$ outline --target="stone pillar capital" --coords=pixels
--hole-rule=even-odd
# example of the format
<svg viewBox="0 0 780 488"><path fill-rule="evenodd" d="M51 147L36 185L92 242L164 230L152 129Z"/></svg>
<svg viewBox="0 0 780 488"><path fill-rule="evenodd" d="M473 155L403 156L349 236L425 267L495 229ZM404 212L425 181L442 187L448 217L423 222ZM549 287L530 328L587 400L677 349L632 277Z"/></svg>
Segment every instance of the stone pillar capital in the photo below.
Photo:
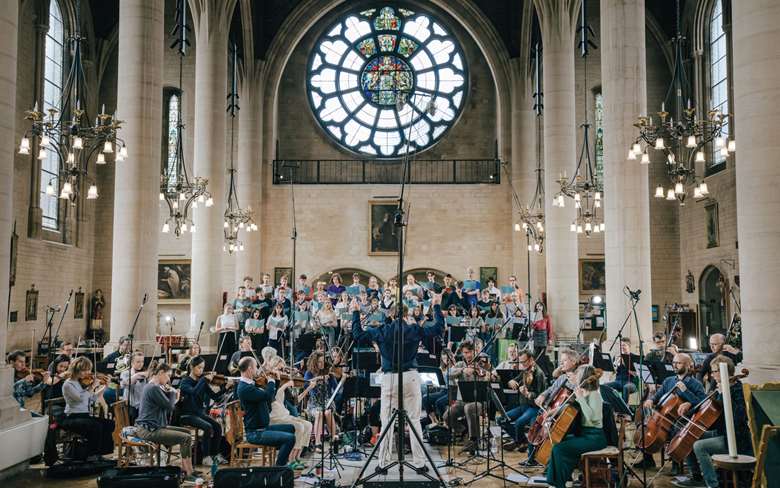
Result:
<svg viewBox="0 0 780 488"><path fill-rule="evenodd" d="M198 44L203 44L207 42L215 35L222 35L227 36L230 27L230 23L236 4L236 0L188 0L188 2L195 27L195 33Z"/></svg>

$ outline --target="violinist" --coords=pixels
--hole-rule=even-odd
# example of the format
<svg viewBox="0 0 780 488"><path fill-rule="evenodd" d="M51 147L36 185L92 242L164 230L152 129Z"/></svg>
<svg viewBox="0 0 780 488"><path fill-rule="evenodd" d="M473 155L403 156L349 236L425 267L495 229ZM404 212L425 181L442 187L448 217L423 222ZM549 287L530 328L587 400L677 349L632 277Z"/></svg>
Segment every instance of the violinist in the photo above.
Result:
<svg viewBox="0 0 780 488"><path fill-rule="evenodd" d="M180 424L203 430L200 453L204 456L202 464L210 466L215 463L224 465L227 461L222 452L223 438L221 425L208 415L209 400L220 400L225 391L233 386L232 380L227 380L220 385L216 392L211 386L214 382L215 372L204 373L205 361L201 356L195 356L189 363L188 375L182 379L180 386L182 400L180 408Z"/></svg>
<svg viewBox="0 0 780 488"><path fill-rule="evenodd" d="M336 435L336 427L332 409L324 409L337 385L336 379L330 374L330 369L326 363L326 355L321 352L313 352L310 356L307 363L307 370L304 376L306 389L299 395L299 402L308 396L307 411L310 418L314 418L315 448L322 449L323 420L326 424L332 437Z"/></svg>
<svg viewBox="0 0 780 488"><path fill-rule="evenodd" d="M451 370L456 364L454 355L448 347L441 350L440 364L440 368L447 384L443 387L428 387L422 398L423 406L432 422L436 422L438 418L442 418L448 406L449 400L449 388L457 386L454 378L450 378L450 374Z"/></svg>
<svg viewBox="0 0 780 488"><path fill-rule="evenodd" d="M164 363L160 363L153 366L150 372L151 376L143 390L141 397L141 403L138 417L135 422L137 437L149 442L165 445L169 450L172 446L179 445L181 457L181 468L186 481L194 482L191 445L192 441L188 428L169 425L171 416L180 397L180 390L173 388L169 385L171 374L170 366Z"/></svg>
<svg viewBox="0 0 780 488"><path fill-rule="evenodd" d="M592 366L582 365L577 368L575 375L577 386L574 390L574 400L580 413L580 431L578 435L569 434L559 443L552 446L551 456L546 469L546 479L548 484L556 488L564 488L571 477L574 470L579 464L581 455L586 452L599 450L607 447L607 441L603 429L603 401L599 388L599 373Z"/></svg>
<svg viewBox="0 0 780 488"><path fill-rule="evenodd" d="M119 340L117 348L114 352L110 353L104 357L101 363L106 365L107 369L113 370L118 359L123 356L130 353L130 349L131 343L130 338L123 336Z"/></svg>
<svg viewBox="0 0 780 488"><path fill-rule="evenodd" d="M188 372L188 366L190 359L201 354L201 346L196 342L192 342L189 347L186 353L178 358L179 360L177 367L177 370L182 373Z"/></svg>
<svg viewBox="0 0 780 488"><path fill-rule="evenodd" d="M264 389L256 385L255 380L257 373L257 361L251 357L244 357L239 362L239 369L241 377L237 387L237 393L244 415L245 439L252 444L267 445L278 448L276 466L287 466L290 453L294 447L296 440L294 426L289 424L270 425L269 407L276 397L276 391L277 373L273 373L268 379L267 385Z"/></svg>
<svg viewBox="0 0 780 488"><path fill-rule="evenodd" d="M699 487L716 488L720 487L717 471L712 462L712 455L728 453L725 420L722 411L720 416L711 429L693 444L693 452L686 460L691 469L693 475L686 480L672 481L675 486L686 487ZM738 454L753 455L752 446L748 422L745 421L747 415L742 383L739 379L735 379L729 388L730 392L737 448ZM724 355L718 355L707 365L713 373L713 379L716 385L720 390L721 380L719 372L719 364L726 363L729 377L735 376L735 365L731 358ZM719 391L716 398L722 398Z"/></svg>
<svg viewBox="0 0 780 488"><path fill-rule="evenodd" d="M508 416L499 423L505 431L514 439L514 445L504 446L510 450L514 448L522 449L527 443L525 428L533 422L539 411L539 407L534 400L544 391L546 384L546 376L540 367L536 364L534 356L527 350L522 350L518 356L521 370L520 374L508 383L509 388L518 391L518 406L506 412Z"/></svg>
<svg viewBox="0 0 780 488"><path fill-rule="evenodd" d="M501 370L520 370L520 362L518 359L518 347L516 343L512 341L507 347L507 359L498 364L496 369Z"/></svg>
<svg viewBox="0 0 780 488"><path fill-rule="evenodd" d="M52 362L49 368L51 372L48 381L44 381L48 386L44 391L44 401L54 400L63 397L62 389L70 363L70 359L68 356L58 355Z"/></svg>
<svg viewBox="0 0 780 488"><path fill-rule="evenodd" d="M145 357L143 351L135 351L132 356L130 368L120 373L121 400L127 400L129 419L132 424L137 417L141 401L141 396L147 380L147 372L144 368L144 361Z"/></svg>
<svg viewBox="0 0 780 488"><path fill-rule="evenodd" d="M270 418L269 425L281 425L285 424L294 426L295 432L295 443L289 457L292 459L291 467L294 469L303 469L304 465L300 458L302 450L308 446L312 430L312 423L297 416L293 416L285 404L285 392L294 385L293 380L287 380L277 390L271 405ZM261 351L264 363L267 369L275 373L278 369L278 365L284 366L284 360L276 355L276 350L270 347L266 347Z"/></svg>
<svg viewBox="0 0 780 488"><path fill-rule="evenodd" d="M25 402L27 398L31 398L36 394L44 389L49 378L48 372L40 372L34 371L27 367L26 362L26 356L22 351L16 350L8 354L7 361L14 369L14 374L13 397L19 404L21 408L25 408Z"/></svg>
<svg viewBox="0 0 780 488"><path fill-rule="evenodd" d="M623 337L620 342L620 356L616 360L616 380L606 384L608 386L622 393L623 400L627 402L630 394L637 391L638 377L634 367L634 363L639 363L639 356L635 354L631 353L631 342L629 338Z"/></svg>
<svg viewBox="0 0 780 488"><path fill-rule="evenodd" d="M674 358L678 351L676 345L672 344L667 346L667 337L665 333L661 332L656 332L653 337L654 348L645 355L645 362L659 362L668 364L672 364Z"/></svg>
<svg viewBox="0 0 780 488"><path fill-rule="evenodd" d="M465 414L467 422L469 441L463 449L471 454L477 451L478 438L480 430L479 419L483 409L481 402L469 402L465 403L459 399L454 405L450 406L444 415L450 429L462 431L462 424L457 424L457 419ZM481 356L478 361L474 345L466 340L460 346L463 359L457 362L451 370L451 377L458 381L488 381L496 375L495 371L486 371L484 366L487 356Z"/></svg>
<svg viewBox="0 0 780 488"><path fill-rule="evenodd" d="M710 366L713 359L719 355L723 355L731 360L734 365L739 364L743 359L743 355L740 350L726 343L726 338L724 334L717 333L710 336L709 341L709 345L712 352L705 357L701 370L698 374L699 380L703 383L709 392L714 385L714 376L719 373L713 372Z"/></svg>
<svg viewBox="0 0 780 488"><path fill-rule="evenodd" d="M63 383L62 391L66 404L64 412L65 416L62 422L62 427L66 430L76 433L87 438L88 442L87 460L99 460L100 456L113 453L114 447L112 434L115 426L113 421L106 419L94 417L90 414L93 405L97 402L106 386L94 378L92 372L92 362L86 357L79 357L71 362L68 371L69 378Z"/></svg>

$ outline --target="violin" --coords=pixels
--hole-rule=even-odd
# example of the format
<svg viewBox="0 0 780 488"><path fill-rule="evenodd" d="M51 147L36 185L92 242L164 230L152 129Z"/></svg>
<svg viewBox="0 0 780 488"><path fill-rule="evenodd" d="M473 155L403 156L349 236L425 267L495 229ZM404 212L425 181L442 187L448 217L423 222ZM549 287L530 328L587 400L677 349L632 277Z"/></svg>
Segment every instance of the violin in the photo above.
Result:
<svg viewBox="0 0 780 488"><path fill-rule="evenodd" d="M19 374L25 377L31 375L33 376L33 381L36 383L41 382L45 373L47 372L46 370L37 368L33 369L29 368L25 368L21 370L20 369Z"/></svg>
<svg viewBox="0 0 780 488"><path fill-rule="evenodd" d="M219 374L215 374L206 377L209 384L220 387L227 384L228 379L225 375Z"/></svg>
<svg viewBox="0 0 780 488"><path fill-rule="evenodd" d="M706 397L697 407L695 412L686 420L687 422L678 432L670 442L667 453L670 458L681 464L691 452L693 448L693 444L715 423L722 414L723 406L720 400L716 398L719 391L715 390ZM746 369L742 369L740 373L729 378L729 385L739 379L747 377L750 372Z"/></svg>
<svg viewBox="0 0 780 488"><path fill-rule="evenodd" d="M109 383L110 379L108 375L101 373L95 373L89 372L84 375L79 381L83 388L87 388L92 386L97 383L97 384L105 386Z"/></svg>

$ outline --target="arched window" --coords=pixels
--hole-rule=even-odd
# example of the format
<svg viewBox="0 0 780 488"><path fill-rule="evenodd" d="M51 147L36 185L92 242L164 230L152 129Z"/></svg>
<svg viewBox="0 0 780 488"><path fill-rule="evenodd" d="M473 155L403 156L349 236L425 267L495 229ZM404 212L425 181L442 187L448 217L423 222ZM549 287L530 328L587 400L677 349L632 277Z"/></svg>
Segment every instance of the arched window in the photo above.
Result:
<svg viewBox="0 0 780 488"><path fill-rule="evenodd" d="M723 9L723 0L715 0L709 22L709 40L708 44L709 72L709 88L710 110L718 109L725 114L729 114L728 85L727 37L723 27L724 20ZM715 172L725 166L726 157L722 155L718 148L713 147L709 166L708 173ZM724 124L723 136L727 141L729 137L729 124Z"/></svg>
<svg viewBox="0 0 780 488"><path fill-rule="evenodd" d="M61 104L62 96L65 33L62 13L57 0L51 0L49 10L49 27L45 41L44 75L43 86L43 111L46 112L50 109L62 110ZM56 151L50 150L41 162L40 205L42 212L42 226L47 229L54 230L59 230L60 226L59 211L59 200L57 195L60 158Z"/></svg>
<svg viewBox="0 0 780 488"><path fill-rule="evenodd" d="M310 57L307 77L310 106L321 127L339 145L352 152L368 157L393 158L403 154L421 151L435 144L454 123L462 110L467 89L467 77L465 61L458 41L439 20L427 14L382 4L375 7L347 14L329 27L319 38Z"/></svg>
<svg viewBox="0 0 780 488"><path fill-rule="evenodd" d="M164 99L163 144L163 166L168 175L170 176L168 180L170 189L177 185L176 177L177 173L176 169L177 159L177 129L181 115L180 98L180 90L175 88L166 88L164 94Z"/></svg>

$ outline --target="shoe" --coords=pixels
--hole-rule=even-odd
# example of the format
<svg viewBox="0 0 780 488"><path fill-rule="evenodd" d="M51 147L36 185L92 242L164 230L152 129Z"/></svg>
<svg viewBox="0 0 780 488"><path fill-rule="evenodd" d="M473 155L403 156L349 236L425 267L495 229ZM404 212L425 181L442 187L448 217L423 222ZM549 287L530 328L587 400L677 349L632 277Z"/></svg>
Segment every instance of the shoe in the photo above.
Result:
<svg viewBox="0 0 780 488"><path fill-rule="evenodd" d="M534 460L536 459L530 458L519 463L519 465L523 467L534 468L542 467L543 466Z"/></svg>
<svg viewBox="0 0 780 488"><path fill-rule="evenodd" d="M213 464L213 460L211 456L204 456L202 460L201 465L207 466L211 466Z"/></svg>
<svg viewBox="0 0 780 488"><path fill-rule="evenodd" d="M692 478L689 478L681 480L673 480L671 481L674 486L686 488L707 488L703 480Z"/></svg>
<svg viewBox="0 0 780 488"><path fill-rule="evenodd" d="M505 443L502 446L505 451L512 451L516 449L518 444L514 441L509 441Z"/></svg>

